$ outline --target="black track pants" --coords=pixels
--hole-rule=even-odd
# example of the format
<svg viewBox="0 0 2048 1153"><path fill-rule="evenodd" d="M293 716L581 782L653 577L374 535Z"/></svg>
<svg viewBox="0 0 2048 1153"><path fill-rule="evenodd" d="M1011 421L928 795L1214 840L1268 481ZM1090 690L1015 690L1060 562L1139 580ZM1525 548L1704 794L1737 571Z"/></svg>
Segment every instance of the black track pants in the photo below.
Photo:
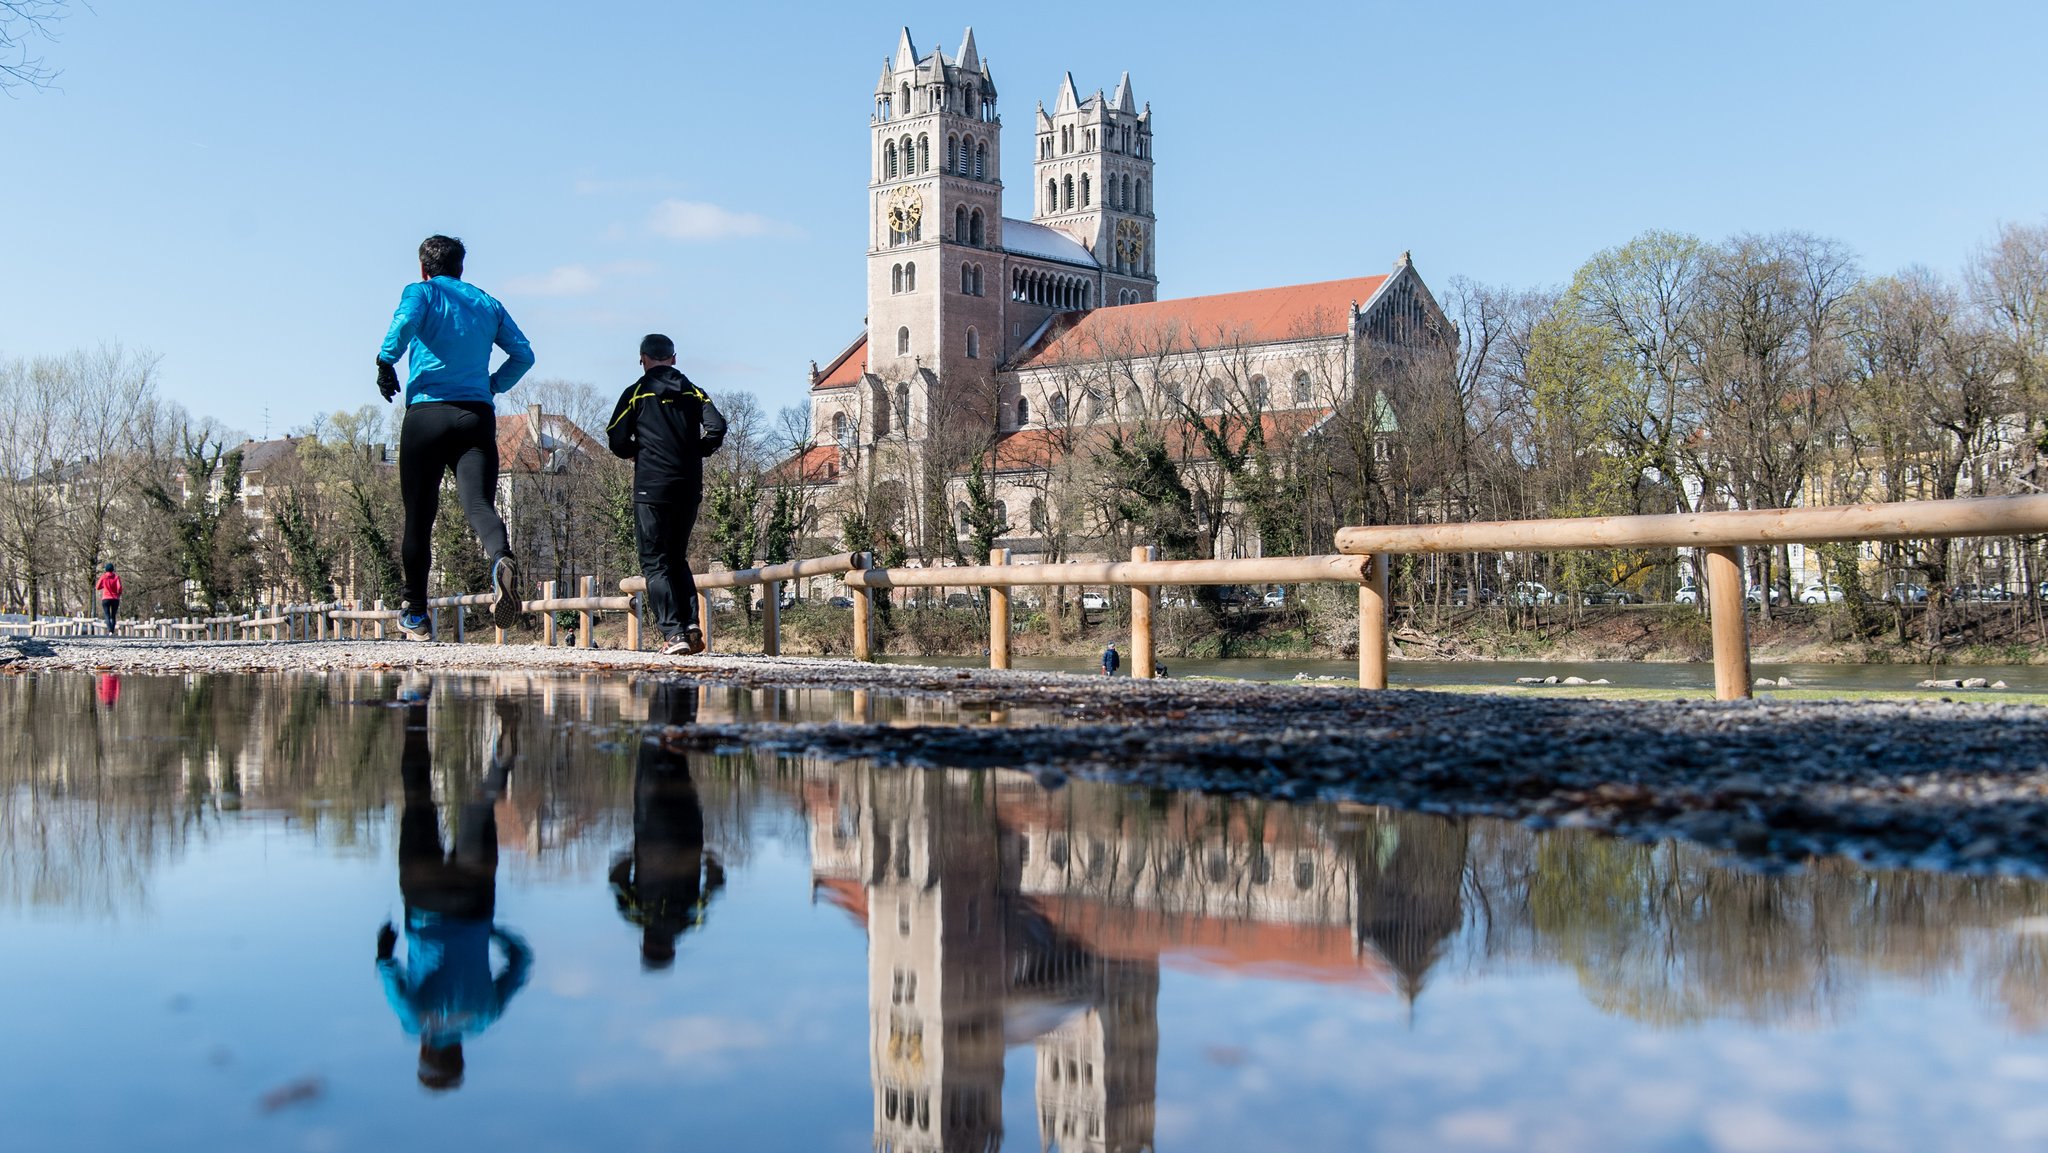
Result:
<svg viewBox="0 0 2048 1153"><path fill-rule="evenodd" d="M499 469L494 408L484 403L422 402L408 407L401 430L399 472L405 519L402 542L402 557L406 602L424 612L427 602L427 583L432 560L432 533L439 508L440 488L444 474L453 469L463 512L490 562L510 553L506 528L493 503Z"/></svg>
<svg viewBox="0 0 2048 1153"><path fill-rule="evenodd" d="M666 639L697 623L694 579L687 560L688 545L702 493L690 492L670 502L635 502L635 527L642 573L647 583L647 597L658 629Z"/></svg>

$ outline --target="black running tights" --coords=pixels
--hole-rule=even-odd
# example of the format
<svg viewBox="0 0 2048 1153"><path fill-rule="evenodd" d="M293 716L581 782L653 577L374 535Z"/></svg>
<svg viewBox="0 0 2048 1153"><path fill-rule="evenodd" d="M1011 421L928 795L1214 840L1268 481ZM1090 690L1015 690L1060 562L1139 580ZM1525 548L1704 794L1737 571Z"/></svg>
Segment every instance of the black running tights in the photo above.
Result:
<svg viewBox="0 0 2048 1153"><path fill-rule="evenodd" d="M425 612L429 571L432 563L432 537L443 477L452 468L465 517L482 546L487 560L493 562L510 552L506 528L493 503L499 471L495 413L492 405L480 403L422 402L408 407L401 432L399 464L400 487L405 517L402 542L402 559L407 605Z"/></svg>

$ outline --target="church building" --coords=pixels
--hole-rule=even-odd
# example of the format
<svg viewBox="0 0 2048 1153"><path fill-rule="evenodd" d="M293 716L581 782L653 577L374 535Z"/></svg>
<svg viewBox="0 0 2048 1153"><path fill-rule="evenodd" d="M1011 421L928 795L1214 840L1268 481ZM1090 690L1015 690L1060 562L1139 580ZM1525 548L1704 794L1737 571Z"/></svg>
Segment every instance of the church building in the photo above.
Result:
<svg viewBox="0 0 2048 1153"><path fill-rule="evenodd" d="M1034 115L1029 219L1005 216L998 86L970 28L956 53L920 52L906 28L875 84L870 129L866 324L859 337L810 373L813 448L781 470L813 490L824 536L851 510L918 543L967 532L948 512L962 508L964 476L980 460L1008 516L1007 543L1031 554L1059 514L1047 506L1045 475L1058 459L1124 422L1208 413L1271 421L1282 435L1304 435L1359 383L1372 341L1455 343L1455 336L1404 254L1391 274L1209 297L1160 301L1154 186L1154 118L1125 73L1111 91L1082 95L1070 73ZM1238 539L1230 551L1256 550L1256 542Z"/></svg>

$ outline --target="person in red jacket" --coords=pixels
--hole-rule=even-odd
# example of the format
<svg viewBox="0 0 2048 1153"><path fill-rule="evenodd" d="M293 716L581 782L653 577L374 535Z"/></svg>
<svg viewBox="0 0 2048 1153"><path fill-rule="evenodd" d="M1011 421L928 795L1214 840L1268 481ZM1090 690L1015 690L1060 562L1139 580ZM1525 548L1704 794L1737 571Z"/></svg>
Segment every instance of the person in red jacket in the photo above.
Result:
<svg viewBox="0 0 2048 1153"><path fill-rule="evenodd" d="M122 590L122 583L112 563L107 563L95 583L100 602L108 635L116 635L116 622Z"/></svg>

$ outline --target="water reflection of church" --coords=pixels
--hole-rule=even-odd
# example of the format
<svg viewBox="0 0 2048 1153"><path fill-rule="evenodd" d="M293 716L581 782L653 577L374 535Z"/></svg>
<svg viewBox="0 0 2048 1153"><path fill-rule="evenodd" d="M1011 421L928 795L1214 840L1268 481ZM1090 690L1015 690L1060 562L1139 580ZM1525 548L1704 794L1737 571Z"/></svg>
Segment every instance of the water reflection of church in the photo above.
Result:
<svg viewBox="0 0 2048 1153"><path fill-rule="evenodd" d="M1321 811L1078 784L1049 794L1023 774L889 770L813 765L803 785L810 816L814 881L820 893L861 919L868 930L875 1144L893 1153L996 1149L1004 1136L1001 1104L1006 1044L1033 1043L1040 1148L1114 1153L1152 1148L1161 964L1335 982L1414 997L1440 946L1459 927L1465 836L1449 821L1374 812L1335 828Z"/></svg>

